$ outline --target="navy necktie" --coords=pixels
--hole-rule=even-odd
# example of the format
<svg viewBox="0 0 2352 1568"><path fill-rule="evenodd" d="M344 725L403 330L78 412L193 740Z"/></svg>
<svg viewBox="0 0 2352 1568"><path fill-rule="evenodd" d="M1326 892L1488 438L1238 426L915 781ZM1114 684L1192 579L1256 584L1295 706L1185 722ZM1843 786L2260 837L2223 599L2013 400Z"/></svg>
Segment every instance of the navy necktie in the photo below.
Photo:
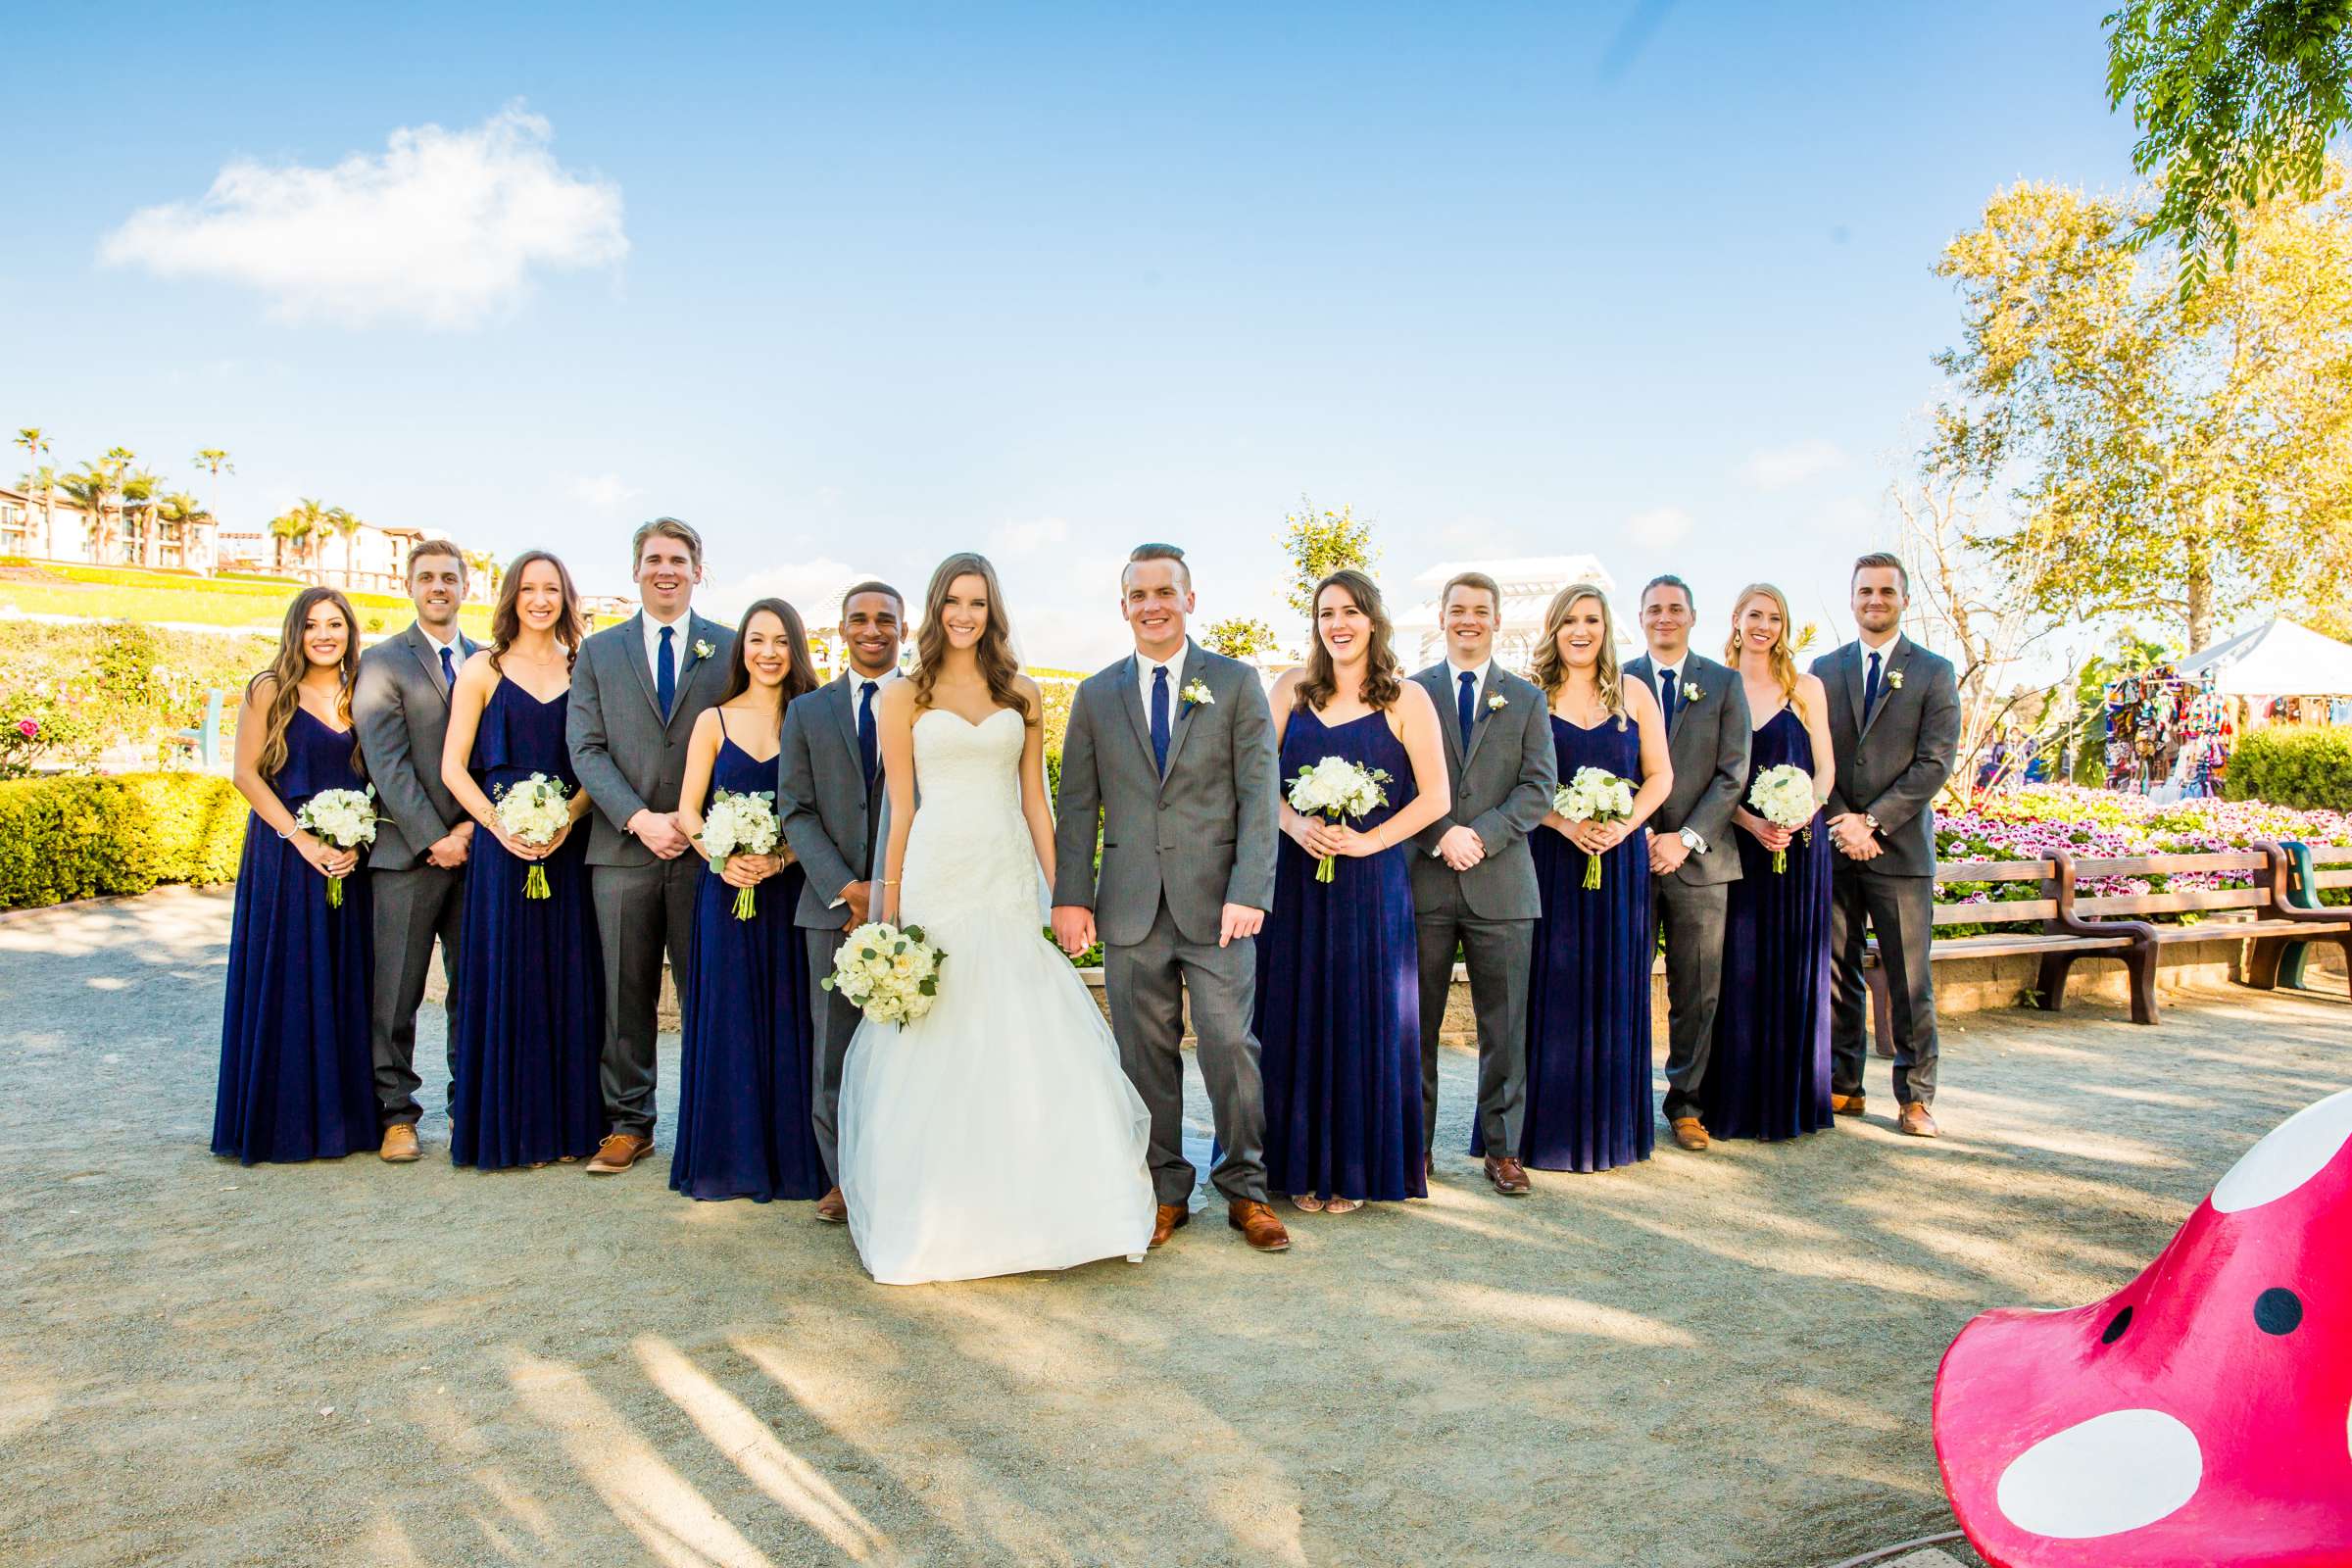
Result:
<svg viewBox="0 0 2352 1568"><path fill-rule="evenodd" d="M1474 705L1476 672L1465 671L1458 674L1457 716L1463 748L1466 752L1470 743L1474 722Z"/></svg>
<svg viewBox="0 0 2352 1568"><path fill-rule="evenodd" d="M441 667L444 677L445 687L454 687L456 675L451 648L443 647L439 650Z"/></svg>
<svg viewBox="0 0 2352 1568"><path fill-rule="evenodd" d="M861 693L858 717L858 733L860 760L866 788L871 792L878 766L878 745L872 706L878 683L871 680L861 682Z"/></svg>
<svg viewBox="0 0 2352 1568"><path fill-rule="evenodd" d="M1868 656L1868 668L1866 673L1863 716L1866 722L1874 710L1881 694L1881 653L1873 650Z"/></svg>
<svg viewBox="0 0 2352 1568"><path fill-rule="evenodd" d="M1673 670L1659 670L1660 699L1663 722L1670 729L1674 720L1679 693L1679 683L1675 680Z"/></svg>
<svg viewBox="0 0 2352 1568"><path fill-rule="evenodd" d="M1157 770L1164 776L1167 764L1170 740L1170 710L1167 667L1162 665L1155 668L1151 705L1151 735Z"/></svg>
<svg viewBox="0 0 2352 1568"><path fill-rule="evenodd" d="M673 627L663 626L660 628L656 685L658 704L665 723L670 716L675 694L675 664L673 649Z"/></svg>

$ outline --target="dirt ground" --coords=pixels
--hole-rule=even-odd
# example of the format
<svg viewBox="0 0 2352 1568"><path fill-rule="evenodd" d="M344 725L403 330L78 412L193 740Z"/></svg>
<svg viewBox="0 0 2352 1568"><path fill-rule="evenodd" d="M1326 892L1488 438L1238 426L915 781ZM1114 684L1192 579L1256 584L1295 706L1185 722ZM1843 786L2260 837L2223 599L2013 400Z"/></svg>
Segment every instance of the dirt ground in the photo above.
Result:
<svg viewBox="0 0 2352 1568"><path fill-rule="evenodd" d="M1593 1178L1539 1174L1533 1199L1494 1196L1459 1152L1443 1157L1431 1201L1296 1223L1289 1256L1253 1256L1209 1209L1148 1263L909 1291L869 1284L843 1230L814 1224L804 1205L694 1204L669 1193L662 1161L609 1181L565 1169L483 1176L447 1165L445 1118L428 1115L426 1161L242 1168L208 1154L227 898L171 892L0 920L0 1080L10 1084L0 1358L0 1547L23 1564L1818 1564L1948 1528L1927 1424L1937 1356L1970 1314L1997 1303L2073 1304L2104 1296L2152 1256L2236 1153L2293 1109L2352 1081L2345 997L2208 991L2181 1000L2153 1030L2110 1010L1983 1013L1947 1021L1941 1142L1901 1140L1881 1113L1795 1146L1731 1146ZM1461 1149L1471 1058L1448 1054L1442 1144ZM674 1039L662 1056L664 1116L676 1090ZM419 1056L441 1055L437 1011Z"/></svg>

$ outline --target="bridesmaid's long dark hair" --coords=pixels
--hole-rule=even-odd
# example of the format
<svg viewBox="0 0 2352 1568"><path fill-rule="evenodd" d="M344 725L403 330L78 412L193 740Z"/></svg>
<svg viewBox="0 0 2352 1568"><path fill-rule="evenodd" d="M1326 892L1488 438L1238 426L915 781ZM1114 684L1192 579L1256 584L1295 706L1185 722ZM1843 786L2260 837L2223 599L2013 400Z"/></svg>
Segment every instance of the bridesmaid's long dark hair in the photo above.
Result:
<svg viewBox="0 0 2352 1568"><path fill-rule="evenodd" d="M945 599L956 581L966 574L981 577L987 597L987 618L974 650L975 662L996 707L1014 709L1029 722L1037 718L1015 683L1020 667L1012 649L1010 626L996 570L986 557L966 551L950 557L936 568L926 593L923 619L916 636L916 660L911 676L917 709L928 709L937 672L949 647L942 617Z"/></svg>
<svg viewBox="0 0 2352 1568"><path fill-rule="evenodd" d="M1386 711L1401 697L1402 667L1394 650L1393 627L1378 587L1368 575L1353 568L1342 568L1325 576L1316 586L1310 605L1309 649L1304 677L1294 690L1295 708L1318 710L1337 694L1336 665L1315 622L1325 591L1336 588L1346 592L1372 623L1372 637L1360 695L1369 707Z"/></svg>
<svg viewBox="0 0 2352 1568"><path fill-rule="evenodd" d="M567 654L567 666L575 662L582 636L583 619L573 582L564 563L550 551L535 549L523 552L508 565L492 614L490 660L491 667L504 675L500 660L522 630L517 601L525 567L544 561L555 568L562 596L562 610L552 630Z"/></svg>
<svg viewBox="0 0 2352 1568"><path fill-rule="evenodd" d="M783 627L789 649L788 666L781 684L779 721L784 707L811 691L819 684L802 616L786 600L769 596L750 605L737 626L730 652L726 683L718 706L722 706L750 690L752 683L745 647L753 619L762 612L773 614Z"/></svg>
<svg viewBox="0 0 2352 1568"><path fill-rule="evenodd" d="M338 666L337 713L342 725L353 732L352 765L355 775L364 776L365 768L351 715L351 701L359 663L360 626L349 599L338 589L321 586L302 590L288 608L281 630L281 642L269 668L257 673L248 683L247 696L252 696L266 679L274 682L264 716L264 742L259 758L259 772L268 779L284 768L288 755L286 732L299 706L299 682L311 666L303 634L311 612L321 603L331 604L344 619L345 643Z"/></svg>

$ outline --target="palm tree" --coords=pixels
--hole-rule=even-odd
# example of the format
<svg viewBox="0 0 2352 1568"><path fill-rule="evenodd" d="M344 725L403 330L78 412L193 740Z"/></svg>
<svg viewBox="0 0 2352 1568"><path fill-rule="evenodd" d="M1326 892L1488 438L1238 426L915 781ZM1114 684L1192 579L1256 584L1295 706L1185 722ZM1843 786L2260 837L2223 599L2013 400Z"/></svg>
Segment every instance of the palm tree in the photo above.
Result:
<svg viewBox="0 0 2352 1568"><path fill-rule="evenodd" d="M296 505L270 522L270 530L273 537L290 546L296 567L300 571L306 559L315 548L327 526L327 509L315 498L301 498ZM282 567L283 558L281 553L277 564Z"/></svg>
<svg viewBox="0 0 2352 1568"><path fill-rule="evenodd" d="M347 509L338 506L327 510L325 516L326 526L343 539L345 556L344 586L347 591L352 587L354 570L357 533L366 525L361 519Z"/></svg>
<svg viewBox="0 0 2352 1568"><path fill-rule="evenodd" d="M89 519L88 552L94 564L108 564L117 551L117 530L122 521L121 503L124 473L134 455L120 447L111 449L103 459L87 461L79 470L60 477L56 485L82 507Z"/></svg>
<svg viewBox="0 0 2352 1568"><path fill-rule="evenodd" d="M26 450L34 468L24 477L28 495L37 482L43 499L42 529L40 555L50 554L53 529L53 500L55 485L55 469L39 460L52 448L44 429L37 427L21 427L14 442Z"/></svg>
<svg viewBox="0 0 2352 1568"><path fill-rule="evenodd" d="M160 524L171 529L172 537L179 547L178 564L183 566L189 565L191 555L191 538L198 526L212 519L213 514L187 492L175 492L159 499L155 505L155 515Z"/></svg>
<svg viewBox="0 0 2352 1568"><path fill-rule="evenodd" d="M155 514L155 501L163 481L154 472L143 470L123 475L121 483L122 515L130 540L130 564L151 567L157 564L158 522Z"/></svg>
<svg viewBox="0 0 2352 1568"><path fill-rule="evenodd" d="M470 571L476 573L488 584L487 597L495 601L503 574L503 564L494 554L486 551L464 552L464 559Z"/></svg>
<svg viewBox="0 0 2352 1568"><path fill-rule="evenodd" d="M235 469L229 454L225 449L208 448L198 450L193 460L196 466L210 473L217 480L222 472L234 473ZM204 568L209 575L215 564L208 560ZM212 515L208 511L203 515L208 519Z"/></svg>

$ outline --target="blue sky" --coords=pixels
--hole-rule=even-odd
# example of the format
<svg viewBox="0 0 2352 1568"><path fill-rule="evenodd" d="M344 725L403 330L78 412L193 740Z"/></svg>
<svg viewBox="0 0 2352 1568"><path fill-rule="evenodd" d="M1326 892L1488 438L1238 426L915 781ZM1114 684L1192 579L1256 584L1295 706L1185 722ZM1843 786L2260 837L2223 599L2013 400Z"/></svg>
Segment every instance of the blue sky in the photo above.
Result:
<svg viewBox="0 0 2352 1568"><path fill-rule="evenodd" d="M1349 7L452 8L47 8L11 23L16 59L115 61L101 84L74 68L13 76L0 202L23 240L0 249L0 423L50 426L68 464L120 442L183 480L197 446L230 448L240 471L213 492L231 520L265 517L301 493L504 552L550 544L597 590L623 586L628 527L659 511L695 520L710 541L713 609L764 588L812 597L853 568L893 574L911 592L949 549L991 550L1031 659L1092 664L1119 648L1114 566L1132 541L1172 538L1193 552L1205 614L1278 612L1276 528L1302 493L1375 517L1393 591L1440 559L1592 551L1626 584L1680 568L1711 626L1740 582L1770 577L1841 628L1842 562L1891 538L1885 487L1902 472L1957 315L1934 259L1997 186L2023 176L2122 187L2132 127L2104 108L2101 4L1754 6L1615 1L1597 5ZM431 126L416 157L384 163L394 134ZM225 203L206 192L239 163L254 170Z"/></svg>

